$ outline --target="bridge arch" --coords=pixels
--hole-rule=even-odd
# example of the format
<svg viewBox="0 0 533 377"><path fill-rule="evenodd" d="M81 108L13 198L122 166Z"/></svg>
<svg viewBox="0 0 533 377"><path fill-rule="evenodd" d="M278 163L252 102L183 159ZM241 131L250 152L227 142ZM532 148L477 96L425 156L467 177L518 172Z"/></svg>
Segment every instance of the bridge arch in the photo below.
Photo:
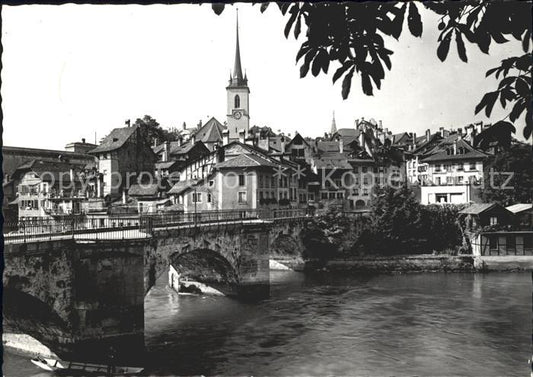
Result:
<svg viewBox="0 0 533 377"><path fill-rule="evenodd" d="M47 347L54 350L60 349L57 340L69 333L69 327L65 320L49 305L38 298L34 296L11 287L3 287L3 322L4 332L22 333L29 335Z"/></svg>
<svg viewBox="0 0 533 377"><path fill-rule="evenodd" d="M171 255L169 259L171 272L175 270L175 274L169 273L169 285L176 287L176 283L180 284L184 281L189 281L202 283L211 287L227 295L233 295L237 293L237 287L239 283L239 279L237 269L219 252L205 248L198 248L185 252L177 252ZM173 281L171 279L179 279L179 282Z"/></svg>

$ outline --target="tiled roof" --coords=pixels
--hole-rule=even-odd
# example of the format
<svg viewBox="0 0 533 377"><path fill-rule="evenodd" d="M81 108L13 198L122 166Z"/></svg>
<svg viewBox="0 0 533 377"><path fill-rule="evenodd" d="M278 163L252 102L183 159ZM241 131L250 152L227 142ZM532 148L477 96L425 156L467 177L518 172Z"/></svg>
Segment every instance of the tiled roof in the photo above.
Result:
<svg viewBox="0 0 533 377"><path fill-rule="evenodd" d="M155 168L156 170L161 169L167 169L171 167L178 162L176 161L166 161L164 162L156 162L155 164Z"/></svg>
<svg viewBox="0 0 533 377"><path fill-rule="evenodd" d="M92 154L112 151L121 148L124 144L131 136L136 130L138 126L133 126L129 127L117 128L113 129L109 135L105 137L98 147L95 148L88 152L88 153Z"/></svg>
<svg viewBox="0 0 533 377"><path fill-rule="evenodd" d="M337 136L344 137L356 137L359 135L359 131L355 129L351 128L341 128L337 130L333 136L333 137Z"/></svg>
<svg viewBox="0 0 533 377"><path fill-rule="evenodd" d="M195 134L196 139L201 141L205 143L215 143L222 140L222 132L225 128L216 118L212 117L209 121L198 130Z"/></svg>
<svg viewBox="0 0 533 377"><path fill-rule="evenodd" d="M473 204L466 208L460 211L459 213L466 214L473 214L477 215L482 213L494 207L499 206L497 203L480 203L476 204Z"/></svg>
<svg viewBox="0 0 533 377"><path fill-rule="evenodd" d="M422 162L443 161L456 161L472 159L483 159L489 156L481 151L475 149L465 141L461 139L456 141L456 149L463 148L465 153L459 154L448 154L446 149L452 148L453 142L450 142L447 140L437 146L435 152L422 160Z"/></svg>
<svg viewBox="0 0 533 377"><path fill-rule="evenodd" d="M157 196L158 190L158 184L156 183L153 183L149 184L135 184L131 185L128 191L128 195L131 196Z"/></svg>
<svg viewBox="0 0 533 377"><path fill-rule="evenodd" d="M315 159L315 165L317 168L340 169L347 169L351 170L352 166L345 157L339 154L339 158L335 158L335 156L331 156L324 158Z"/></svg>
<svg viewBox="0 0 533 377"><path fill-rule="evenodd" d="M259 167L263 166L270 167L276 167L277 165L263 158L256 155L248 154L241 154L233 158L216 164L216 168L226 168L249 167Z"/></svg>
<svg viewBox="0 0 533 377"><path fill-rule="evenodd" d="M200 180L189 180L185 181L181 181L176 183L168 192L170 194L179 194L188 190L195 186L199 181Z"/></svg>
<svg viewBox="0 0 533 377"><path fill-rule="evenodd" d="M318 142L317 143L317 149L321 152L339 152L339 143L336 141L320 141Z"/></svg>
<svg viewBox="0 0 533 377"><path fill-rule="evenodd" d="M31 160L18 167L15 171L14 176L21 174L25 171L33 171L42 179L46 181L58 180L60 179L64 182L70 182L70 171L71 169L77 172L83 170L85 164L78 164L52 160Z"/></svg>
<svg viewBox="0 0 533 377"><path fill-rule="evenodd" d="M506 207L506 209L516 214L524 211L533 209L533 204L531 203L519 203L517 204L516 204Z"/></svg>

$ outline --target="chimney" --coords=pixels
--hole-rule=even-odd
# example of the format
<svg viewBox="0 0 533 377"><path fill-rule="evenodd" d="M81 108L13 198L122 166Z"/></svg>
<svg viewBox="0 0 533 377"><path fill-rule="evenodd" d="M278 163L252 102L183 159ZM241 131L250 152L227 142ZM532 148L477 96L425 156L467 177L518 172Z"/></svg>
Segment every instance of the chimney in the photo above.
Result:
<svg viewBox="0 0 533 377"><path fill-rule="evenodd" d="M285 154L285 137L283 134L280 139L281 155Z"/></svg>
<svg viewBox="0 0 533 377"><path fill-rule="evenodd" d="M382 128L383 130L382 125L382 120L379 120L378 123L380 131Z"/></svg>
<svg viewBox="0 0 533 377"><path fill-rule="evenodd" d="M188 129L187 128L185 121L184 123L183 121L183 126L182 124L183 130L184 130Z"/></svg>
<svg viewBox="0 0 533 377"><path fill-rule="evenodd" d="M243 144L245 143L245 130L243 129L241 130L239 130L239 142Z"/></svg>
<svg viewBox="0 0 533 377"><path fill-rule="evenodd" d="M412 135L412 143L413 147L416 147L416 141L417 137L416 133L413 132Z"/></svg>
<svg viewBox="0 0 533 377"><path fill-rule="evenodd" d="M125 188L122 192L122 203L125 204L127 203L126 196L126 191Z"/></svg>
<svg viewBox="0 0 533 377"><path fill-rule="evenodd" d="M365 149L365 142L364 140L365 136L364 132L361 131L359 135L359 145L364 152Z"/></svg>
<svg viewBox="0 0 533 377"><path fill-rule="evenodd" d="M84 138L82 138L82 143L85 144L86 143L86 139Z"/></svg>
<svg viewBox="0 0 533 377"><path fill-rule="evenodd" d="M453 155L456 155L457 153L457 141L454 141L453 146Z"/></svg>
<svg viewBox="0 0 533 377"><path fill-rule="evenodd" d="M190 137L191 146L192 144L193 146L196 142L196 135L194 134L193 133Z"/></svg>
<svg viewBox="0 0 533 377"><path fill-rule="evenodd" d="M445 137L444 132L444 127L440 127L439 129L441 137L443 138Z"/></svg>
<svg viewBox="0 0 533 377"><path fill-rule="evenodd" d="M229 144L229 131L230 130L226 129L222 131L222 139L223 145L225 145Z"/></svg>
<svg viewBox="0 0 533 377"><path fill-rule="evenodd" d="M178 146L181 146L183 141L183 137L181 135L177 138L177 142Z"/></svg>
<svg viewBox="0 0 533 377"><path fill-rule="evenodd" d="M339 148L339 152L342 154L344 151L344 143L342 137L340 137L338 138Z"/></svg>
<svg viewBox="0 0 533 377"><path fill-rule="evenodd" d="M169 160L169 142L167 141L166 140L163 144L163 154L162 161L165 162Z"/></svg>
<svg viewBox="0 0 533 377"><path fill-rule="evenodd" d="M425 133L426 137L426 142L429 142L430 140L431 134L431 130L429 129L427 129Z"/></svg>

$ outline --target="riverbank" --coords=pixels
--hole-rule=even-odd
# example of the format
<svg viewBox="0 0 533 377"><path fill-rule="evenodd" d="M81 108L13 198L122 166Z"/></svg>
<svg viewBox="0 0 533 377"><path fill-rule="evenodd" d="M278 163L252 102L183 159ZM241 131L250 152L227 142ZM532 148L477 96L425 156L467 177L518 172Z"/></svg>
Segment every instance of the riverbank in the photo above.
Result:
<svg viewBox="0 0 533 377"><path fill-rule="evenodd" d="M465 255L455 256L425 254L421 255L378 256L330 260L326 262L322 262L318 260L309 260L305 262L305 271L349 272L353 271L375 273L398 273L421 272L477 272L502 271L516 272L533 270L533 256L485 256L475 257L471 255Z"/></svg>

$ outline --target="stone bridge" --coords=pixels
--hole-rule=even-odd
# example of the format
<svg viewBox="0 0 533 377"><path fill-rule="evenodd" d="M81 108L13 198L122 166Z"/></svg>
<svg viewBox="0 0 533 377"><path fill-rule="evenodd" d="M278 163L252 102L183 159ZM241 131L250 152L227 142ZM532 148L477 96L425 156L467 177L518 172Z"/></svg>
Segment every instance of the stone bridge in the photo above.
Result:
<svg viewBox="0 0 533 377"><path fill-rule="evenodd" d="M305 216L270 221L254 220L178 226L164 226L154 227L149 237L135 237L116 239L101 237L73 237L5 244L4 254L5 266L3 278L4 298L4 333L27 333L64 358L92 361L105 361L111 345L117 349L117 360L139 362L144 350L144 297L158 278L171 269L170 279L184 277L211 285L226 293L246 298L269 296L269 252L271 245L290 240L299 251L303 248L299 235L306 220Z"/></svg>

